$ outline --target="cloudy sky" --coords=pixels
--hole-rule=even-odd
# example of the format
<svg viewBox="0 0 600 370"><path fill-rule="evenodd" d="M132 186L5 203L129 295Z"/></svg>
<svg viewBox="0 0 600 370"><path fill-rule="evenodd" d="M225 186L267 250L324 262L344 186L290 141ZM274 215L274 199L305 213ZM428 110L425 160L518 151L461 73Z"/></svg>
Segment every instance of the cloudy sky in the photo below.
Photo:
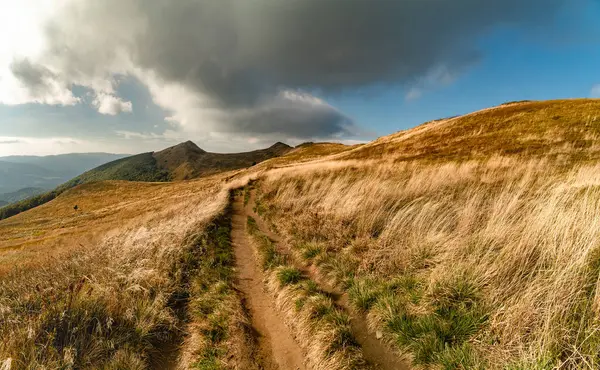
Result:
<svg viewBox="0 0 600 370"><path fill-rule="evenodd" d="M129 153L156 150L190 139L206 150L225 152L265 147L278 140L294 144L310 140L365 141L428 121L514 100L600 96L600 0L157 0L0 0L0 155L103 151Z"/></svg>

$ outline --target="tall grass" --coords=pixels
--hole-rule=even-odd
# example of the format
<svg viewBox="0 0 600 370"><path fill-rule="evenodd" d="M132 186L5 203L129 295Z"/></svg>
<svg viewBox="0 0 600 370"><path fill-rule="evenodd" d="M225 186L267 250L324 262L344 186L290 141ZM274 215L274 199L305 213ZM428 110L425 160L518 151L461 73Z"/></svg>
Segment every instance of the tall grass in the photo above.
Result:
<svg viewBox="0 0 600 370"><path fill-rule="evenodd" d="M119 368L143 369L163 363L171 353L167 350L180 340L185 324L178 311L182 300L187 300L186 291L189 280L185 257L193 246L194 235L203 234L205 226L227 205L227 192L218 185L198 185L198 197L163 205L162 209L153 214L142 214L137 220L114 231L97 244L79 248L64 258L58 259L49 258L41 269L31 270L17 268L0 279L0 359L11 363L12 369L29 368Z"/></svg>
<svg viewBox="0 0 600 370"><path fill-rule="evenodd" d="M569 168L557 166L553 160L495 156L484 161L449 162L442 164L425 164L421 162L350 161L327 162L270 171L260 185L263 192L260 201L272 221L297 245L318 245L320 249L307 251L307 255L354 296L357 307L368 311L371 325L385 330L387 339L412 352L417 363L435 363L451 369L459 358L468 359L469 367L539 366L596 367L600 361L600 326L596 318L600 300L597 293L600 237L600 166L582 164ZM389 286L389 280L413 281L410 288Z"/></svg>

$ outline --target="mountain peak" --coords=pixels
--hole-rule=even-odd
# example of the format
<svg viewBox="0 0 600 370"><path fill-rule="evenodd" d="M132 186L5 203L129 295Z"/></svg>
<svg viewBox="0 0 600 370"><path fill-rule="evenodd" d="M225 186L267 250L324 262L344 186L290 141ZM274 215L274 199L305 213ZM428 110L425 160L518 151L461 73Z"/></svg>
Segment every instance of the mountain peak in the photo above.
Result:
<svg viewBox="0 0 600 370"><path fill-rule="evenodd" d="M276 143L272 145L269 149L292 149L292 147L282 142L276 142Z"/></svg>
<svg viewBox="0 0 600 370"><path fill-rule="evenodd" d="M193 141L189 140L182 143L176 145L170 148L171 149L179 148L187 150L192 150L190 151L205 153L205 151L198 146L193 142Z"/></svg>

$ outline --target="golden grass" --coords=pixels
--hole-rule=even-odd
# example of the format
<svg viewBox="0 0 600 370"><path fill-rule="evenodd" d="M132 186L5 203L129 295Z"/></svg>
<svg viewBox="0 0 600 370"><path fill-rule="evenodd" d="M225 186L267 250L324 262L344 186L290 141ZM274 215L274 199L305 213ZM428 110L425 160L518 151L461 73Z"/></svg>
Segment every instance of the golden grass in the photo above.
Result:
<svg viewBox="0 0 600 370"><path fill-rule="evenodd" d="M385 282L396 279L413 279L417 287L413 302L393 303L408 313L401 315L423 321L442 304L440 296L465 286L477 293L477 309L486 309L481 317L486 323L455 347L468 344L477 357L470 365L483 361L487 367L496 368L512 365L528 368L536 366L575 368L599 366L600 325L596 318L600 301L596 292L600 251L600 227L596 219L600 211L600 166L581 164L567 171L557 168L551 160L496 157L483 161L451 162L440 164L428 164L416 161L374 164L366 161L331 162L276 170L267 173L262 184L264 195L261 201L271 210L270 219L295 245L318 245L325 253L319 257L321 269L347 288L368 281L380 303L369 306L370 325L385 329L390 340L411 349L424 347L419 333L405 342L390 325L393 318L385 315L392 308L384 299L391 289L394 300L404 295ZM433 356L424 362L441 364Z"/></svg>
<svg viewBox="0 0 600 370"><path fill-rule="evenodd" d="M72 189L53 201L22 214L0 221L0 273L14 264L33 263L40 262L40 257L44 255L57 257L62 252L95 244L108 233L115 232L129 225L142 224L154 214L186 199L193 198L198 189L198 183L180 183L172 184L127 182L123 181L111 181L88 184ZM78 205L78 210L74 210L74 205Z"/></svg>
<svg viewBox="0 0 600 370"><path fill-rule="evenodd" d="M600 268L600 167L595 162L600 156L600 100L571 100L546 102L521 102L434 122L353 148L331 144L301 147L285 156L267 161L249 169L195 181L164 184L105 182L77 187L45 205L0 222L0 360L14 368L47 367L146 368L159 361L158 351L184 328L173 299L184 290L190 296L190 307L203 313L207 299L215 312L194 315L185 345L184 364L238 367L248 359L245 317L231 284L229 265L207 270L198 261L212 256L199 254L198 240L213 240L206 227L225 211L230 189L245 185L249 177L260 177L260 211L300 254L348 293L355 308L366 312L371 328L383 332L386 340L411 354L415 365L434 368L505 368L510 369L597 368L600 364L600 297L598 291ZM304 282L278 289L280 308L302 319L303 307L295 306L309 286ZM308 319L296 321L302 331L315 333ZM279 270L275 269L268 285L280 287ZM316 348L313 361L322 361L324 348ZM209 276L212 271L225 275L216 283ZM214 330L227 336L208 340ZM209 290L202 282L211 281Z"/></svg>
<svg viewBox="0 0 600 370"><path fill-rule="evenodd" d="M11 369L30 368L146 368L177 360L176 345L186 328L182 317L189 294L207 297L204 291L192 288L193 279L211 272L197 268L198 259L206 259L198 240L203 240L208 225L225 210L229 197L229 188L220 176L194 182L167 184L142 184L119 182L105 182L79 187L43 206L1 222L3 245L8 245L1 255L6 262L19 247L18 264L11 268L5 265L0 287L0 358L12 365ZM224 325L231 326L230 340L244 339L236 327L244 326L239 300L230 288L232 280L222 280L224 288L211 296L225 312L233 313L222 317ZM210 317L191 315L192 326L202 327ZM181 360L193 363L200 354L193 351ZM229 353L217 353L215 357L218 362ZM35 245L41 245L43 250L36 250Z"/></svg>
<svg viewBox="0 0 600 370"><path fill-rule="evenodd" d="M600 158L600 148L596 141L600 132L600 99L575 99L569 100L523 102L486 109L463 116L433 121L414 128L381 138L363 146L341 154L337 157L349 159L420 160L443 162L453 160L486 159L493 155L521 155L529 157L547 156L567 162L591 161Z"/></svg>

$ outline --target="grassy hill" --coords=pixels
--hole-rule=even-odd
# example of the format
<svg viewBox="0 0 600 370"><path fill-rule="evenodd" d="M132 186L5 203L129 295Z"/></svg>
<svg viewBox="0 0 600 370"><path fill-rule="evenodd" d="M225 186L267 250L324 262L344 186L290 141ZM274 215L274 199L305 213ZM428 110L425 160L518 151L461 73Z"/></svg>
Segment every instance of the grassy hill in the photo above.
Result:
<svg viewBox="0 0 600 370"><path fill-rule="evenodd" d="M546 157L554 159L581 161L593 161L600 158L600 148L598 141L600 134L600 100L590 99L575 99L571 100L517 102L486 109L462 116L428 122L418 127L381 138L348 153L344 157L350 159L371 159L393 158L397 160L421 160L442 162L451 160L484 159L493 155L508 156L521 155L529 157Z"/></svg>
<svg viewBox="0 0 600 370"><path fill-rule="evenodd" d="M201 149L192 142L189 141L153 154L153 156L156 160L158 168L168 173L171 180L184 180L216 173L219 172L233 170L252 166L271 158L279 157L289 152L293 148L283 143L279 142L268 148L249 152L225 154L207 152Z"/></svg>
<svg viewBox="0 0 600 370"><path fill-rule="evenodd" d="M408 352L415 367L451 369L514 369L597 368L600 363L600 324L597 319L600 233L596 220L600 211L600 173L597 162L600 148L600 100L568 100L509 104L458 117L431 122L331 156L328 160L284 167L265 173L257 184L259 196L256 208L304 260L346 292L354 308L367 316L370 325L399 351Z"/></svg>
<svg viewBox="0 0 600 370"><path fill-rule="evenodd" d="M123 158L104 164L80 175L64 183L51 191L40 194L0 208L0 220L7 218L50 201L65 191L79 185L97 181L114 180L158 182L185 180L231 170L248 167L269 159L283 155L292 149L284 143L277 143L268 148L249 152L226 154L205 152L192 142L188 141L155 153L149 152Z"/></svg>
<svg viewBox="0 0 600 370"><path fill-rule="evenodd" d="M317 368L351 369L343 350L363 351L354 336L351 315L366 323L378 346L388 345L419 369L596 369L600 363L599 283L600 267L600 167L597 163L600 147L600 101L594 99L512 103L462 116L435 121L358 146L349 147L332 144L306 144L248 169L187 181L164 183L105 181L90 183L70 189L50 203L0 222L0 305L0 356L20 365L55 367L157 368L156 355L181 342L184 361L199 368L230 366L253 354L251 319L244 314L244 300L236 291L227 216L232 204L229 190L246 186L240 198L259 214L246 225L262 246L263 269L271 274L265 286L285 317L302 317L287 324L307 329L296 333L303 343L319 350L310 354ZM204 169L193 164L207 153L186 142L182 147L140 161L160 169L183 179ZM183 304L190 316L176 314ZM184 342L176 333L191 332ZM347 303L339 304L336 297L347 297ZM181 151L190 159L180 163Z"/></svg>

